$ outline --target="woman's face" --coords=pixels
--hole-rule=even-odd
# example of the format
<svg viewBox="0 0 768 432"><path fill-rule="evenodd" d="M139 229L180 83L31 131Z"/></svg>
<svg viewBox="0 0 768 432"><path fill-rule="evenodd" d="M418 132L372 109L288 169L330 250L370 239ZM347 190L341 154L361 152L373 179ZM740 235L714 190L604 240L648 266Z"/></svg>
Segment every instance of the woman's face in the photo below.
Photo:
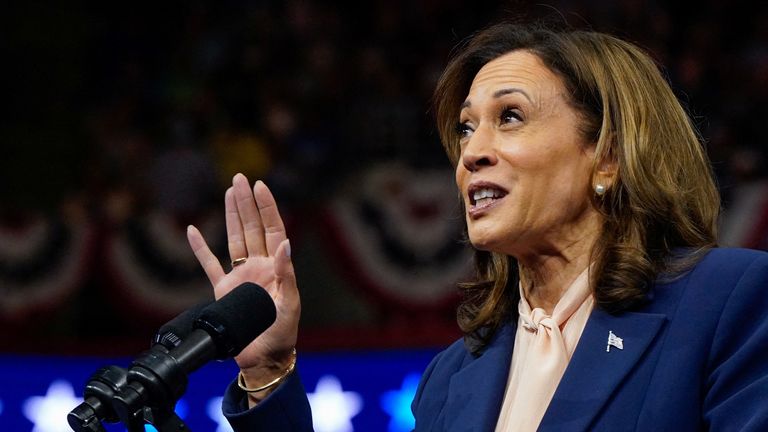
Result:
<svg viewBox="0 0 768 432"><path fill-rule="evenodd" d="M591 204L588 194L592 189L590 178L594 154L594 145L585 141L579 131L580 120L577 112L568 102L568 96L561 79L546 67L537 56L526 51L514 51L497 58L483 66L474 79L460 113L461 154L456 171L456 181L464 199L469 238L478 249L504 253L523 259L528 254L538 255L552 253L592 237L597 233L598 214Z"/></svg>

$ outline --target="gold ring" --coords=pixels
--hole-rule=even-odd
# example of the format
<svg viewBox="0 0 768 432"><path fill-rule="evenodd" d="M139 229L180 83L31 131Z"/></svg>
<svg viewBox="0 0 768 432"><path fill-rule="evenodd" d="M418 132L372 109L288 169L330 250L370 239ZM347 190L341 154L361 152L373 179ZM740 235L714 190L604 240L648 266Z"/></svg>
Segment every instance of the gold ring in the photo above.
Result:
<svg viewBox="0 0 768 432"><path fill-rule="evenodd" d="M247 261L247 257L243 257L233 260L231 263L232 268L233 268L246 262Z"/></svg>

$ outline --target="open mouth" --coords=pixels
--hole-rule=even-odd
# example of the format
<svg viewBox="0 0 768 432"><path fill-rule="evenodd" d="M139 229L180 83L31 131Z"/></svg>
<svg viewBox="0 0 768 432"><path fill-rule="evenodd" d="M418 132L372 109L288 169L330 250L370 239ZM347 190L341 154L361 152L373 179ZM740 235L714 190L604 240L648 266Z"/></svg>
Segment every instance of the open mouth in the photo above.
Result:
<svg viewBox="0 0 768 432"><path fill-rule="evenodd" d="M496 185L486 183L482 184L469 185L468 196L471 207L476 209L488 207L496 201L504 197L508 192L502 188Z"/></svg>

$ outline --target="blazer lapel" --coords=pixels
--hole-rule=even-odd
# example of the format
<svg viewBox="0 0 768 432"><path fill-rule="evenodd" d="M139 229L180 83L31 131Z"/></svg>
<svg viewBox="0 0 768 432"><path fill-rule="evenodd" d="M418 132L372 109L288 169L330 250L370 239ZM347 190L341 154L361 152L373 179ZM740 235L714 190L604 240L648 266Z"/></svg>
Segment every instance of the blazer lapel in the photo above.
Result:
<svg viewBox="0 0 768 432"><path fill-rule="evenodd" d="M589 318L573 356L556 391L540 426L539 431L583 431L587 429L594 418L607 401L609 397L640 358L662 327L667 315L646 313L632 313L628 312L615 316L596 309ZM616 338L612 339L613 345L609 346L609 334L621 339L622 349L615 346L620 344Z"/></svg>
<svg viewBox="0 0 768 432"><path fill-rule="evenodd" d="M464 367L451 377L447 399L443 412L444 421L442 430L459 431L491 431L495 428L508 377L514 340L516 325L504 325L481 355L473 359Z"/></svg>

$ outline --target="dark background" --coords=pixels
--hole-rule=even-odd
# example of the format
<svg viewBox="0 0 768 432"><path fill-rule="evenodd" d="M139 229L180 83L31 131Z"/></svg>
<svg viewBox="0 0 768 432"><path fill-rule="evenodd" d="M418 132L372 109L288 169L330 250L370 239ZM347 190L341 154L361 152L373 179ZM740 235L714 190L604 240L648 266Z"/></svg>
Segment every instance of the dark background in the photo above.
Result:
<svg viewBox="0 0 768 432"><path fill-rule="evenodd" d="M184 230L189 223L200 225L223 261L222 194L236 172L265 180L275 193L289 228L304 306L300 346L315 349L443 345L458 335L452 314L456 300L452 283L426 301L410 295L418 289L382 279L381 273L428 280L420 269L450 276L462 254L460 214L444 202L456 199L449 188L424 197L424 189L442 175L450 184L451 170L437 138L430 105L431 92L452 48L469 34L493 22L523 14L612 33L645 47L655 58L702 133L724 197L723 244L768 249L767 143L763 131L768 113L768 8L763 4L728 1L675 2L639 1L482 2L430 1L317 2L296 0L281 2L76 2L8 6L2 17L3 94L0 145L0 352L127 354L145 348L154 329L190 304L210 296L209 288L186 245ZM372 251L357 250L350 220L339 217L339 204L353 207L352 217L377 228L362 235Z"/></svg>

